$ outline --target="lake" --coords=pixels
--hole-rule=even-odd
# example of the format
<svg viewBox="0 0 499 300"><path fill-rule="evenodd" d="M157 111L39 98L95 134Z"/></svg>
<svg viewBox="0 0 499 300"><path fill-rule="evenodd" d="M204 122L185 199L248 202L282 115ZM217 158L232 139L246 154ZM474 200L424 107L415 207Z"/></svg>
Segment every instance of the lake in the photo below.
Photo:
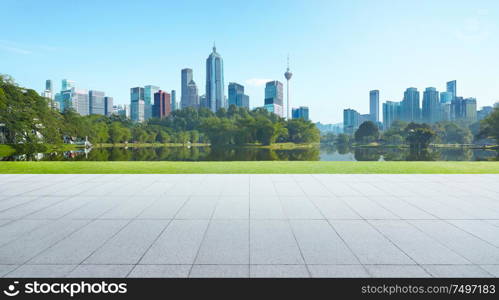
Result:
<svg viewBox="0 0 499 300"><path fill-rule="evenodd" d="M277 150L249 147L235 148L237 147L214 148L206 147L176 147L106 148L82 149L74 151L70 151L46 153L24 153L6 157L0 157L1 161L128 161L269 161L273 160L294 161L472 161L497 160L498 152L490 150L462 148L432 148L422 153L411 153L409 149L391 148L357 148L333 146L326 146L286 150Z"/></svg>

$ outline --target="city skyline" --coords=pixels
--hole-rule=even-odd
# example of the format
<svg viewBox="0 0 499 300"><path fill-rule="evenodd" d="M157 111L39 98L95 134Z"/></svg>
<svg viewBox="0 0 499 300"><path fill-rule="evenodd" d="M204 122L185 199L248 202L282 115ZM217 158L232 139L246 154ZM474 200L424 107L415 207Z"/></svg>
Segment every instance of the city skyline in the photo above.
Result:
<svg viewBox="0 0 499 300"><path fill-rule="evenodd" d="M59 78L75 79L79 88L103 91L114 97L115 104L129 104L130 87L155 85L167 90L180 90L179 70L190 66L194 71L199 95L204 91L206 50L215 40L224 57L225 94L228 82L236 82L245 86L245 92L251 99L251 108L262 106L265 82L273 80L285 81L286 54L290 53L293 63L291 107L310 106L310 119L324 123L341 123L343 108L350 106L359 111L369 112L369 104L365 99L366 91L377 89L381 91L379 103L402 100L400 91L409 86L416 86L420 92L432 86L443 92L446 87L433 84L453 78L460 82L460 94L476 97L480 107L491 105L498 100L499 64L493 57L499 45L497 21L499 4L494 1L481 1L469 3L419 1L415 3L408 2L372 1L315 1L304 3L300 1L288 1L285 6L276 0L265 4L266 10L260 10L264 2L256 1L235 17L232 13L241 4L217 0L215 5L200 2L164 4L160 2L128 3L117 5L111 1L107 3L69 3L57 1L47 3L29 2L30 9L25 9L28 4L17 1L5 1L4 8L9 14L2 14L1 25L16 24L15 29L4 34L0 43L1 72L13 76L19 84L41 91L45 80L51 78L57 91ZM132 13L152 6L156 7L155 11L168 10L171 16L164 22L142 16L128 18ZM40 23L48 34L43 36L36 34L38 28ZM91 10L96 22L83 22ZM34 22L18 22L20 15ZM68 9L73 12L69 23ZM124 24L118 21L125 18L129 21ZM276 29L270 35L268 28ZM170 28L182 28L173 32Z"/></svg>

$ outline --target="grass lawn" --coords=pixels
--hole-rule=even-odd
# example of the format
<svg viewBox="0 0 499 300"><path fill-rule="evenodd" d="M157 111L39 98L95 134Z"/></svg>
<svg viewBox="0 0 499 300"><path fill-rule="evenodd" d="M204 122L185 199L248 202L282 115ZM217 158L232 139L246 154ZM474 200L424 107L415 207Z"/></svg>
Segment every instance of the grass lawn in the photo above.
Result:
<svg viewBox="0 0 499 300"><path fill-rule="evenodd" d="M328 173L333 174L488 174L499 174L499 162L344 162L298 161L294 162L280 161L260 161L256 162L0 162L0 174L197 174L263 174L267 173L298 174Z"/></svg>

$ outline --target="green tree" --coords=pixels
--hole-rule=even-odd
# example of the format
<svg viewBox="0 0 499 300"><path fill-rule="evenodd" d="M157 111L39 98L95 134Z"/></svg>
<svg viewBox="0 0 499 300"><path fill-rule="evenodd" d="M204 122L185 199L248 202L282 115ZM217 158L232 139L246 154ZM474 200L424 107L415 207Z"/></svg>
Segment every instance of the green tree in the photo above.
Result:
<svg viewBox="0 0 499 300"><path fill-rule="evenodd" d="M199 142L199 138L200 136L198 131L196 130L192 130L188 133L190 133L190 142L193 143L197 143Z"/></svg>
<svg viewBox="0 0 499 300"><path fill-rule="evenodd" d="M108 133L110 142L114 144L122 142L126 141L125 140L125 128L118 122L113 122L109 127L109 131Z"/></svg>
<svg viewBox="0 0 499 300"><path fill-rule="evenodd" d="M460 126L458 124L451 122L446 122L444 123L436 124L433 128L439 138L440 142L448 144L468 144L472 142L473 137L471 132L469 128Z"/></svg>
<svg viewBox="0 0 499 300"><path fill-rule="evenodd" d="M362 123L356 131L355 134L355 138L356 142L361 143L370 143L378 140L379 136L379 129L377 125L373 122L371 121L367 121Z"/></svg>
<svg viewBox="0 0 499 300"><path fill-rule="evenodd" d="M421 124L411 123L405 128L406 134L406 142L410 145L411 149L415 149L419 151L423 149L427 149L429 145L436 135L434 131L426 124Z"/></svg>
<svg viewBox="0 0 499 300"><path fill-rule="evenodd" d="M287 121L286 127L288 131L289 139L290 142L299 143L314 143L320 141L320 133L315 124L311 123L310 121L306 121L302 119L293 119Z"/></svg>
<svg viewBox="0 0 499 300"><path fill-rule="evenodd" d="M490 138L495 139L497 144L499 144L499 107L496 107L492 113L483 120L481 122L480 127L480 131L478 135L479 138Z"/></svg>
<svg viewBox="0 0 499 300"><path fill-rule="evenodd" d="M190 135L189 132L185 131L182 131L178 133L178 139L179 143L186 144L188 143L190 139Z"/></svg>
<svg viewBox="0 0 499 300"><path fill-rule="evenodd" d="M158 142L163 143L169 143L171 139L171 138L167 131L161 130L158 133L157 138Z"/></svg>
<svg viewBox="0 0 499 300"><path fill-rule="evenodd" d="M90 141L94 143L99 143L101 144L107 142L109 138L108 127L106 123L102 122L99 122L92 125L92 133L90 137Z"/></svg>

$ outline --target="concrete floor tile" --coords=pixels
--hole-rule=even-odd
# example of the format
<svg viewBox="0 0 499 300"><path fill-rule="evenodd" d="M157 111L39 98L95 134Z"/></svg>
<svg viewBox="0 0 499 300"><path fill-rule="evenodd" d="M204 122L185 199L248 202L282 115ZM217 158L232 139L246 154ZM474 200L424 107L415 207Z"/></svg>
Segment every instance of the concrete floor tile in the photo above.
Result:
<svg viewBox="0 0 499 300"><path fill-rule="evenodd" d="M194 278L249 278L249 265L194 265L192 269L189 277Z"/></svg>
<svg viewBox="0 0 499 300"><path fill-rule="evenodd" d="M79 265L71 272L66 276L72 278L123 278L127 276L135 265Z"/></svg>
<svg viewBox="0 0 499 300"><path fill-rule="evenodd" d="M308 269L309 269L312 277L317 278L366 278L370 277L362 265L308 265Z"/></svg>
<svg viewBox="0 0 499 300"><path fill-rule="evenodd" d="M298 278L302 278L311 277L305 265L250 265L250 277L255 278L292 278L294 277Z"/></svg>
<svg viewBox="0 0 499 300"><path fill-rule="evenodd" d="M191 267L190 265L136 265L128 277L133 278L187 278Z"/></svg>

